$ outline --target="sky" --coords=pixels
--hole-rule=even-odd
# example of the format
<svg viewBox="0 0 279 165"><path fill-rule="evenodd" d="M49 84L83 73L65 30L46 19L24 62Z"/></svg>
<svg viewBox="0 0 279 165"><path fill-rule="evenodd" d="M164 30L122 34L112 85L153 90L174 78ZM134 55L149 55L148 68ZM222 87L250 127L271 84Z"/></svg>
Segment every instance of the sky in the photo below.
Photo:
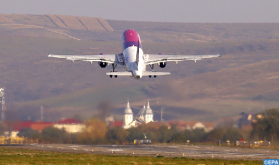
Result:
<svg viewBox="0 0 279 165"><path fill-rule="evenodd" d="M33 14L37 15L50 14L54 14L78 16L101 17L106 19L117 20L140 21L165 22L173 22L222 23L254 23L275 22L279 22L279 0L0 0L0 14Z"/></svg>

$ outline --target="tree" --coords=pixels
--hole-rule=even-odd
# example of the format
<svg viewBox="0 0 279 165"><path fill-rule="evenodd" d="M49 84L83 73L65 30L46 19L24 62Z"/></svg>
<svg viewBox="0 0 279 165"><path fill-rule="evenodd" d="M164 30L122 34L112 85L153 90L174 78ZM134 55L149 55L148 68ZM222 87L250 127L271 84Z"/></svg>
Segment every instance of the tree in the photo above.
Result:
<svg viewBox="0 0 279 165"><path fill-rule="evenodd" d="M203 140L206 134L206 133L203 128L197 128L193 130L192 131L192 138L189 140L194 141L195 141L199 142Z"/></svg>
<svg viewBox="0 0 279 165"><path fill-rule="evenodd" d="M138 127L134 128L136 127L133 127L127 130L129 133L129 134L126 138L127 141L132 142L136 139L143 139L144 137L143 131L142 133L141 131Z"/></svg>
<svg viewBox="0 0 279 165"><path fill-rule="evenodd" d="M186 141L185 134L182 132L178 132L174 134L172 138L172 141L175 142L181 142L179 143L184 142Z"/></svg>
<svg viewBox="0 0 279 165"><path fill-rule="evenodd" d="M33 130L30 128L25 128L21 129L17 135L17 136L21 137L25 137L33 139L37 139L41 137L40 133L38 131L34 130Z"/></svg>
<svg viewBox="0 0 279 165"><path fill-rule="evenodd" d="M48 127L43 130L41 135L45 142L56 143L68 143L72 142L70 140L70 136L64 129L60 129L52 127Z"/></svg>
<svg viewBox="0 0 279 165"><path fill-rule="evenodd" d="M224 130L221 128L216 128L214 129L208 133L205 137L205 139L206 141L217 142L217 141L222 139L224 134Z"/></svg>
<svg viewBox="0 0 279 165"><path fill-rule="evenodd" d="M106 134L107 130L106 125L104 122L97 118L93 118L85 121L85 130L80 134L80 138L86 143L95 143L104 138Z"/></svg>
<svg viewBox="0 0 279 165"><path fill-rule="evenodd" d="M232 128L227 128L223 136L222 140L227 141L225 140L236 141L242 139L243 139L243 135L238 128L230 127Z"/></svg>
<svg viewBox="0 0 279 165"><path fill-rule="evenodd" d="M173 139L173 135L176 133L177 133L176 127L174 124L170 129L165 125L161 125L158 130L160 134L159 142L163 143L168 142L169 142Z"/></svg>
<svg viewBox="0 0 279 165"><path fill-rule="evenodd" d="M115 127L117 128L110 129L106 134L106 140L107 138L108 142L113 143L120 143L120 144L124 142L128 136L129 134L129 132L121 127Z"/></svg>
<svg viewBox="0 0 279 165"><path fill-rule="evenodd" d="M279 134L279 109L270 109L266 111L254 120L256 121L252 123L252 127L253 129L251 133L251 136L254 138L262 140L278 140Z"/></svg>

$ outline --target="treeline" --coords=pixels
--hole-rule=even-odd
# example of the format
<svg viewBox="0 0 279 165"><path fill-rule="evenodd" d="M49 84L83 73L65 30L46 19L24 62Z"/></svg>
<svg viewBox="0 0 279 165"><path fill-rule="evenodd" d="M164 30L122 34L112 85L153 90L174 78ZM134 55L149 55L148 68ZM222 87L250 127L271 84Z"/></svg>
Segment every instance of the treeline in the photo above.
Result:
<svg viewBox="0 0 279 165"><path fill-rule="evenodd" d="M279 139L279 109L270 109L259 115L252 124L253 130L252 128L251 134L251 138L255 140L266 140L274 142L277 141L278 143Z"/></svg>
<svg viewBox="0 0 279 165"><path fill-rule="evenodd" d="M252 122L252 130L250 133L244 130L234 127L231 125L221 124L209 132L207 132L203 129L184 130L182 131L178 130L175 125L169 126L164 123L160 125L154 123L142 124L137 127L133 127L129 129L124 129L121 127L107 127L105 123L98 118L89 119L85 121L85 128L81 133L73 134L68 134L65 130L52 127L49 127L45 129L40 133L29 128L23 129L18 133L18 136L22 136L33 139L39 139L40 142L49 143L64 143L87 144L132 144L135 139L144 139L145 134L147 139L151 139L153 143L185 143L189 140L192 142L210 142L215 143L219 140L225 141L230 140L232 143L240 139L249 140L266 140L274 142L279 141L279 109L271 109L265 111ZM0 124L0 135L4 132L3 124Z"/></svg>
<svg viewBox="0 0 279 165"><path fill-rule="evenodd" d="M160 125L154 123L142 124L137 127L133 127L129 129L124 129L121 127L107 127L103 121L98 118L93 118L85 121L85 129L80 133L73 134L67 133L64 129L60 129L52 127L49 127L45 129L40 133L36 131L29 128L22 129L18 134L18 136L23 136L32 139L38 139L42 143L64 143L87 144L132 144L135 139L144 139L146 134L146 138L152 140L152 143L186 143L189 139L191 143L192 142L216 142L219 140L229 140L233 141L242 139L243 135L239 129L231 127L220 127L216 128L209 132L205 132L204 129L199 129L187 130L181 131L177 129L175 125L169 126L163 123Z"/></svg>

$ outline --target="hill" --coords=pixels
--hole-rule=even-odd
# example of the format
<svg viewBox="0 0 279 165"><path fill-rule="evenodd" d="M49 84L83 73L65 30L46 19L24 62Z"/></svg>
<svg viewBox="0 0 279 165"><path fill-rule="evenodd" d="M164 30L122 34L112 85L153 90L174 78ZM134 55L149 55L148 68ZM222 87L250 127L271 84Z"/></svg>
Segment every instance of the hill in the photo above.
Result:
<svg viewBox="0 0 279 165"><path fill-rule="evenodd" d="M6 88L6 97L9 110L24 119L31 115L31 118L35 120L39 118L39 106L44 104L46 118L52 120L62 117L72 117L79 114L83 118L101 113L98 108L104 101L112 107L108 113L112 113L120 119L127 99L130 99L133 110L136 114L148 97L151 101L151 106L154 110L156 121L160 118L160 110L164 108L164 119L202 120L211 121L226 117L236 116L241 112L257 112L267 108L278 107L278 101L279 93L277 88L279 40L277 32L279 24L201 24L140 22L105 20L100 18L93 18L51 15L0 15L0 86ZM75 62L47 58L47 54L82 54L117 53L122 51L119 39L123 30L133 28L137 30L141 36L145 53L186 54L209 54L222 53L222 58L203 60L196 63L191 61L183 62L177 64L169 63L165 69L155 67L156 71L170 71L172 75L153 79L145 78L139 81L126 77L111 79L104 74L112 69L109 65L105 70L100 68L97 63ZM120 71L124 69L121 67L116 68Z"/></svg>
<svg viewBox="0 0 279 165"><path fill-rule="evenodd" d="M160 109L164 108L165 119L178 119L211 121L225 117L236 116L242 111L251 112L258 112L266 108L279 107L279 102L278 98L279 94L279 88L277 87L279 74L279 59L260 62L255 64L250 64L235 68L231 68L215 72L211 72L185 78L179 79L175 81L168 81L164 83L160 82L134 83L122 83L115 86L110 83L106 83L96 88L89 88L60 96L47 99L37 100L25 103L20 105L32 105L38 107L42 105L56 109L68 109L67 113L72 113L73 109L82 109L82 111L90 111L89 109L94 109L95 113L97 111L96 106L104 99L114 106L114 111L109 113L119 114L123 113L121 107L125 106L126 98L129 98L135 114L142 106L144 102L140 101L152 96L151 103L153 110L154 108L156 118L159 119L159 115ZM88 109L86 110L85 105Z"/></svg>
<svg viewBox="0 0 279 165"><path fill-rule="evenodd" d="M59 15L28 15L6 14L0 14L0 32L7 34L13 34L32 37L40 37L63 38L68 38L73 39L80 40L80 38L72 36L72 31L76 31L103 32L110 32L114 31L114 30L107 21L101 18L83 17L79 17Z"/></svg>

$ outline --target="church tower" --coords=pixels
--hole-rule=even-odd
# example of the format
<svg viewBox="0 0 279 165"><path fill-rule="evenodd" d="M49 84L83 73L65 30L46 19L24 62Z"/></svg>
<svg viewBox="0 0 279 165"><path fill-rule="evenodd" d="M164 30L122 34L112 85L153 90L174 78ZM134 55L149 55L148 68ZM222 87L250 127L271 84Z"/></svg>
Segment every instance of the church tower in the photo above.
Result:
<svg viewBox="0 0 279 165"><path fill-rule="evenodd" d="M127 103L127 106L124 113L123 126L125 129L130 127L130 125L133 121L133 113L131 107L130 109L129 100Z"/></svg>
<svg viewBox="0 0 279 165"><path fill-rule="evenodd" d="M153 121L153 113L151 108L150 107L149 100L144 114L144 119L145 123L148 123Z"/></svg>

